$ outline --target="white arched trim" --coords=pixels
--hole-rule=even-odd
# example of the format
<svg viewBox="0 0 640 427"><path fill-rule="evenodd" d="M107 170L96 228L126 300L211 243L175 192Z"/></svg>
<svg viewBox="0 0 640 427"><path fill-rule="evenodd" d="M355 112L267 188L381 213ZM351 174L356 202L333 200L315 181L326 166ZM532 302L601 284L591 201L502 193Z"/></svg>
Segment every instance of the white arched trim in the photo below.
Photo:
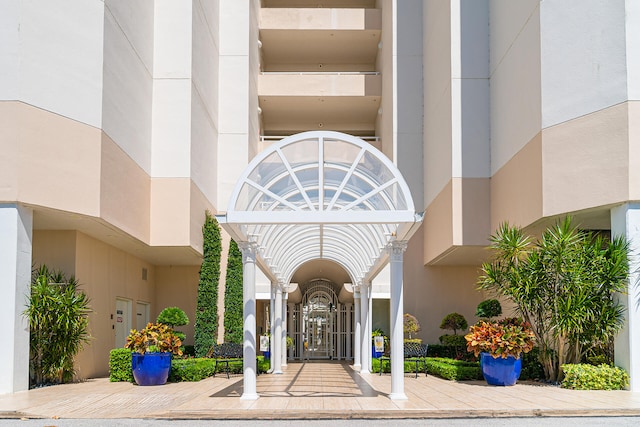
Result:
<svg viewBox="0 0 640 427"><path fill-rule="evenodd" d="M239 179L232 195L227 213L216 218L236 241L253 241L259 248L257 260L259 266L273 282L287 283L301 265L314 259L327 259L337 262L345 268L355 283L371 280L389 260L386 248L393 240L408 240L423 218L416 213L408 186L396 166L381 152L366 142L354 136L330 131L310 131L290 136L268 147L251 161Z"/></svg>

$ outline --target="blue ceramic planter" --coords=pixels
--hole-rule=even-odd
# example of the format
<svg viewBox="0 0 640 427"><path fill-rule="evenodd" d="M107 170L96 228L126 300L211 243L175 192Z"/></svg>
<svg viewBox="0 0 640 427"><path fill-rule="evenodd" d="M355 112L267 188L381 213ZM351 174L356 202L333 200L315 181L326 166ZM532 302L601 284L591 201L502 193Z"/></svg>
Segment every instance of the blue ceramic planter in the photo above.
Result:
<svg viewBox="0 0 640 427"><path fill-rule="evenodd" d="M143 354L137 353L132 353L132 367L134 379L138 385L142 386L161 385L166 383L171 366L172 353L147 353Z"/></svg>
<svg viewBox="0 0 640 427"><path fill-rule="evenodd" d="M499 357L495 359L488 353L484 352L480 354L480 363L483 376L489 385L504 386L514 386L520 375L522 367L522 359L509 356L505 359Z"/></svg>
<svg viewBox="0 0 640 427"><path fill-rule="evenodd" d="M383 354L383 352L377 352L375 349L375 345L372 345L372 357L374 358L378 358L382 356Z"/></svg>

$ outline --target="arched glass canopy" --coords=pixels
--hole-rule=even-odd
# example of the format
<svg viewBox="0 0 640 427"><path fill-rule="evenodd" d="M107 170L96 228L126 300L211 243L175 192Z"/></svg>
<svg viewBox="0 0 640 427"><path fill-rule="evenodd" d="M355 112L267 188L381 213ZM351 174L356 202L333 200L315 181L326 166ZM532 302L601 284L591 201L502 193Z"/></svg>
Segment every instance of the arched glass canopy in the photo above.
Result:
<svg viewBox="0 0 640 427"><path fill-rule="evenodd" d="M353 136L332 131L313 131L290 136L269 147L253 159L240 178L232 195L226 215L217 216L219 222L237 242L255 241L259 248L258 263L273 282L288 283L299 266L312 259L327 259L342 265L355 283L371 280L386 263L388 258L386 248L392 240L407 240L422 220L422 216L416 214L409 188L399 171L391 161L373 146Z"/></svg>

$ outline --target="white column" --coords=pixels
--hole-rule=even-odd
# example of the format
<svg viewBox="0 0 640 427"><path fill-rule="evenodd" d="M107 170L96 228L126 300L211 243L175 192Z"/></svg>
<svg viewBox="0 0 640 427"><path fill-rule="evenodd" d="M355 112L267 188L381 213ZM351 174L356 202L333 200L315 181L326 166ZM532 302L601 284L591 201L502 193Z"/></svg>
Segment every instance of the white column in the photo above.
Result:
<svg viewBox="0 0 640 427"><path fill-rule="evenodd" d="M33 214L31 210L15 204L0 205L0 287L2 294L0 301L0 321L3 326L3 349L0 353L0 395L29 389L29 324L22 314L25 308L26 298L30 293L30 285L32 262L32 220Z"/></svg>
<svg viewBox="0 0 640 427"><path fill-rule="evenodd" d="M391 377L391 392L389 396L391 400L406 400L407 396L404 392L404 351L403 310L403 254L408 244L404 241L393 241L388 248L390 255L390 326L391 330L390 337Z"/></svg>
<svg viewBox="0 0 640 427"><path fill-rule="evenodd" d="M288 327L287 328L287 334L293 338L295 337L295 333L294 335L295 330L293 322L294 304L288 302L287 306L288 312L289 314L287 320ZM288 357L289 359L293 359L293 353L294 349L292 348L287 348Z"/></svg>
<svg viewBox="0 0 640 427"><path fill-rule="evenodd" d="M286 343L287 329L287 305L288 293L283 291L282 298L282 322L281 355L281 366L286 368L287 364L287 347Z"/></svg>
<svg viewBox="0 0 640 427"><path fill-rule="evenodd" d="M238 242L239 249L242 251L243 259L243 329L244 334L243 349L243 383L244 389L241 400L255 400L259 397L256 391L256 373L257 369L256 358L256 324L255 271L255 266L257 249L257 245L252 242Z"/></svg>
<svg viewBox="0 0 640 427"><path fill-rule="evenodd" d="M353 344L354 352L354 368L359 370L361 367L361 356L360 352L361 348L361 329L360 306L360 290L359 286L354 286L354 306L355 310L354 315L354 340Z"/></svg>
<svg viewBox="0 0 640 427"><path fill-rule="evenodd" d="M270 366L269 373L273 373L274 369L274 341L273 337L275 336L275 296L276 288L277 284L271 282L270 303L270 312L269 319L270 323L269 328L269 342Z"/></svg>
<svg viewBox="0 0 640 427"><path fill-rule="evenodd" d="M361 368L360 372L366 374L370 373L371 365L371 345L370 328L369 305L369 284L363 283L360 288L361 324Z"/></svg>
<svg viewBox="0 0 640 427"><path fill-rule="evenodd" d="M304 346L304 342L306 331L306 326L303 318L302 309L302 305L298 303L298 314L299 330L300 332L298 336L299 337L298 344L298 353L300 356L300 360L304 360L305 356Z"/></svg>
<svg viewBox="0 0 640 427"><path fill-rule="evenodd" d="M341 321L342 313L341 306L342 306L338 301L336 309L336 340L337 360L342 360L342 339L341 341L342 333L342 326Z"/></svg>
<svg viewBox="0 0 640 427"><path fill-rule="evenodd" d="M350 360L352 356L351 346L352 342L351 338L352 324L351 319L352 307L352 303L347 303L346 306L346 360Z"/></svg>
<svg viewBox="0 0 640 427"><path fill-rule="evenodd" d="M275 299L274 312L275 316L274 327L274 332L271 338L274 344L274 352L271 356L274 361L274 374L282 374L282 355L281 357L282 344L282 284L277 284L275 290Z"/></svg>
<svg viewBox="0 0 640 427"><path fill-rule="evenodd" d="M623 368L629 373L630 379L629 390L636 392L640 391L640 277L640 204L627 203L621 206L616 207L611 210L611 230L612 236L625 236L630 243L629 270L629 280L628 291L626 295L618 295L619 301L624 307L625 318L623 328L614 341L615 364Z"/></svg>

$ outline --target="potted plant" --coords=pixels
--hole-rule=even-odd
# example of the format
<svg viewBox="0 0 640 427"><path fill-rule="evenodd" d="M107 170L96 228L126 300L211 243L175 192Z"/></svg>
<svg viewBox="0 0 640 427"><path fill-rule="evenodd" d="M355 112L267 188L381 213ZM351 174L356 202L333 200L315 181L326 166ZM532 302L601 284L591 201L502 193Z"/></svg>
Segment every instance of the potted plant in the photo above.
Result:
<svg viewBox="0 0 640 427"><path fill-rule="evenodd" d="M181 355L181 340L176 336L171 328L167 325L159 323L148 323L146 327L140 331L132 329L124 346L132 351L132 368L134 379L138 385L161 385L166 383L171 366L171 359L173 354Z"/></svg>
<svg viewBox="0 0 640 427"><path fill-rule="evenodd" d="M488 384L493 385L510 386L515 384L522 368L521 354L529 352L533 349L535 338L534 334L529 323L517 318L506 318L496 322L481 321L470 327L470 333L465 336L467 343L467 350L480 357L480 362L483 375Z"/></svg>

